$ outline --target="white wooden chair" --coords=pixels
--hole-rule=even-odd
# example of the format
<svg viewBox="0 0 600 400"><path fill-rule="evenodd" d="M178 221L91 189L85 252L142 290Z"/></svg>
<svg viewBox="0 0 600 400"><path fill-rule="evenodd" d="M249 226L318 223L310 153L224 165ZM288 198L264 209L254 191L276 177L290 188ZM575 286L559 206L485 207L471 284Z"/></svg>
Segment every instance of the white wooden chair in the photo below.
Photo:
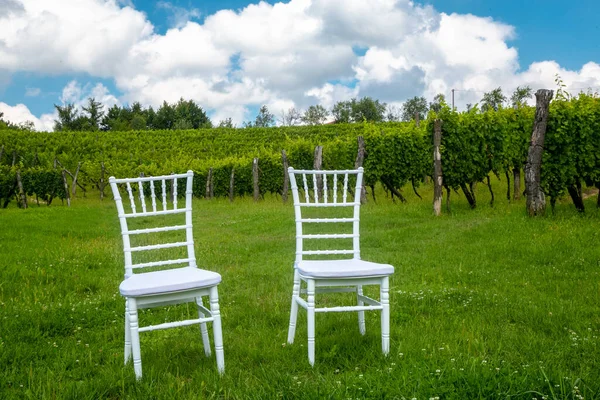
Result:
<svg viewBox="0 0 600 400"><path fill-rule="evenodd" d="M366 333L364 311L381 310L381 320L382 350L386 356L389 352L390 319L389 298L389 277L394 271L394 266L364 261L360 259L359 230L360 193L362 185L363 169L351 170L295 170L291 167L288 169L294 201L296 229L296 254L294 266L294 278L288 339L288 343L293 344L296 329L298 305L307 310L308 352L309 363L314 366L315 358L315 313L354 311L358 313L359 332L363 335ZM331 293L334 292L356 292L357 306L316 307L316 293ZM363 294L363 285L380 285L380 302ZM305 233L314 224L320 224L336 232L309 234ZM347 216L324 216L325 213L332 214L333 208L345 208ZM323 247L337 247L333 249L306 250L312 244L320 241ZM354 195L349 195L349 186L355 178ZM301 181L303 194L298 191L297 176ZM302 282L306 282L306 289L301 289ZM306 294L306 301L300 294ZM313 259L305 260L305 256Z"/></svg>
<svg viewBox="0 0 600 400"><path fill-rule="evenodd" d="M119 288L121 295L126 298L125 319L125 365L133 355L133 363L136 376L139 380L142 375L141 355L139 333L148 331L199 324L206 356L212 355L206 322L212 322L218 373L224 372L224 358L221 323L217 286L221 281L221 276L217 273L197 268L194 247L192 223L192 189L193 171L182 174L176 174L164 176L120 179L109 178L119 217L124 248L125 278ZM140 327L138 321L138 309L193 302L197 305L198 318ZM178 181L185 181L185 202L182 207L178 202ZM178 247L184 258L164 259L165 255L156 253L175 251ZM185 237L184 241L174 242L172 238L167 242L163 237L176 235L179 230L179 236ZM132 246L131 240L143 242L143 239L159 244ZM203 305L202 296L209 296L210 310ZM144 229L133 229L129 226L134 223L133 218L137 224L143 225ZM130 200L124 204L121 196L122 189ZM151 272L133 273L142 268L150 268ZM149 191L149 205L144 196ZM142 257L146 258L139 262L133 260ZM133 192L134 187L138 191L137 195Z"/></svg>

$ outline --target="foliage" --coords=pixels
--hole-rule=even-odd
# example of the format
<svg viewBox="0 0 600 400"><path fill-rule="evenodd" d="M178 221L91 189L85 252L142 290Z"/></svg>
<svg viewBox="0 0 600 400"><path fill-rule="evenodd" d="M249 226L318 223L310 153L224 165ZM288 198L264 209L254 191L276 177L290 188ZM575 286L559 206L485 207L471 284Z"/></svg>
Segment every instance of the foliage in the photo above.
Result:
<svg viewBox="0 0 600 400"><path fill-rule="evenodd" d="M415 115L419 115L419 120L424 120L426 116L428 111L428 107L427 100L423 97L419 97L415 96L415 97L406 101L402 106L402 121L410 121L415 119Z"/></svg>
<svg viewBox="0 0 600 400"><path fill-rule="evenodd" d="M413 122L364 123L240 129L223 127L216 129L147 131L26 133L12 129L0 130L0 165L20 167L24 175L29 168L52 170L55 157L70 171L74 171L79 161L83 163L79 180L84 185L95 184L99 179L101 162L105 165L107 175L123 176L152 175L193 170L205 181L209 169L213 167L215 195L228 196L231 170L235 169L235 192L240 196L251 195L251 166L253 158L259 157L260 174L259 185L262 194L282 192L281 150L286 150L290 164L297 168L313 168L314 146L324 146L324 168L353 168L357 152L357 137L362 135L366 141L365 180L369 186L385 181L387 188L399 189L409 181L416 186L427 176L432 176L432 151L433 119L442 118L442 166L446 188L468 192L475 183L485 181L489 175L503 176L523 167L527 156L533 124L534 108L522 104L518 107L479 112L476 107L465 113L454 112L443 102L439 112L432 111L419 129ZM581 94L570 100L558 100L551 103L542 170L542 189L554 202L567 191L580 190L582 185L600 186L600 99L591 94ZM0 190L6 192L12 189L12 181L5 180ZM134 105L126 112L139 113L139 108ZM204 192L200 185L194 195L203 196ZM120 109L111 108L106 116L112 115Z"/></svg>
<svg viewBox="0 0 600 400"><path fill-rule="evenodd" d="M439 113L442 109L442 108L446 103L445 95L441 93L438 93L434 98L433 102L430 103L429 108L431 110L437 113Z"/></svg>
<svg viewBox="0 0 600 400"><path fill-rule="evenodd" d="M502 91L501 86L491 91L484 93L483 97L481 100L481 110L485 112L485 111L492 110L497 111L502 108L503 104L507 100Z"/></svg>
<svg viewBox="0 0 600 400"><path fill-rule="evenodd" d="M304 113L302 116L302 122L308 125L322 125L326 120L330 113L321 105L311 105Z"/></svg>
<svg viewBox="0 0 600 400"><path fill-rule="evenodd" d="M335 104L332 110L332 114L336 123L344 123L357 122L359 123L364 121L371 122L382 122L385 120L386 104L373 99L369 97L364 97L359 100L354 98L349 101L342 101Z"/></svg>
<svg viewBox="0 0 600 400"><path fill-rule="evenodd" d="M513 108L517 108L522 106L526 104L526 100L532 97L533 93L532 89L528 86L518 86L515 90L511 96L510 101Z"/></svg>
<svg viewBox="0 0 600 400"><path fill-rule="evenodd" d="M294 126L299 124L302 120L302 116L299 110L294 107L292 107L287 110L289 111L282 110L281 115L279 122L281 126Z"/></svg>
<svg viewBox="0 0 600 400"><path fill-rule="evenodd" d="M267 105L262 105L255 119L254 123L250 122L243 123L246 128L250 128L254 127L259 128L272 127L275 123L275 118L273 114L269 111Z"/></svg>

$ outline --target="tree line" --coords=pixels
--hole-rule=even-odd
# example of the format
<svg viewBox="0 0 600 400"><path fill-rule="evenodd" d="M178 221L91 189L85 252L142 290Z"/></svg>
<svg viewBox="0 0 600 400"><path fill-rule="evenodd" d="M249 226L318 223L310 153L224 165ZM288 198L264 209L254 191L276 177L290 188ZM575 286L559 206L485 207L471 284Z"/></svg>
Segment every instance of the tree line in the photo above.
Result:
<svg viewBox="0 0 600 400"><path fill-rule="evenodd" d="M108 108L91 96L80 110L74 103L54 106L58 114L54 124L54 131L108 131L181 130L219 127L230 128L236 127L231 118L227 118L214 124L201 106L194 101L181 99L174 103L163 102L156 110L151 106L146 108L139 102L124 106L115 105ZM439 112L446 99L441 93L435 96L432 102L428 102L426 98L416 96L404 102L399 108L369 97L336 102L330 110L320 105L311 105L305 111L293 107L283 111L276 117L264 104L259 110L254 120L244 122L241 127L245 128L256 127L312 125L321 125L329 122L334 123L379 122L410 121L415 119L424 120L430 110ZM532 88L525 86L516 89L508 99L499 87L484 94L477 109L483 112L489 110L497 110L507 106L517 107L525 103L532 95ZM0 112L0 129L34 130L34 124L29 121L18 124L5 120ZM478 105L467 104L467 112Z"/></svg>

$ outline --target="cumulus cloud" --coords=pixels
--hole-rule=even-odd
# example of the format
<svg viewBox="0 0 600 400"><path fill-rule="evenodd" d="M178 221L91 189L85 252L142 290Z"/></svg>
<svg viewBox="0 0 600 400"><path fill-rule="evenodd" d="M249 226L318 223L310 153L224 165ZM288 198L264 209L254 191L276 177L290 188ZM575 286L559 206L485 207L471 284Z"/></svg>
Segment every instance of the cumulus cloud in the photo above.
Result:
<svg viewBox="0 0 600 400"><path fill-rule="evenodd" d="M507 94L517 86L529 85L533 88L554 87L557 72L568 87L600 87L600 64L589 62L577 70L567 70L552 60L541 60L528 66L519 66L517 49L509 44L517 33L514 27L483 16L440 13L431 6L423 6L407 0L300 0L271 4L262 1L237 10L222 10L198 22L199 12L194 9L180 9L165 1L158 4L172 14L171 29L159 35L145 14L134 9L131 0L5 0L11 9L0 14L0 84L16 71L31 71L39 74L80 73L111 79L122 94L118 99L104 87L69 83L62 94L61 100L79 103L92 94L99 100L111 103L139 101L143 104L157 106L164 100L174 102L180 98L193 99L209 112L215 123L230 116L237 124L248 117L248 110L266 103L274 114L292 106L303 108L319 103L329 108L338 101L365 96L396 104L415 96L424 96L430 100L439 92L449 98L453 88L457 106L478 102L484 92L501 86Z"/></svg>
<svg viewBox="0 0 600 400"><path fill-rule="evenodd" d="M38 118L32 114L27 106L23 104L19 104L12 106L0 101L0 113L4 113L3 119L11 122L15 124L19 124L27 122L33 122L35 129L41 131L53 131L54 119L57 118L56 114L44 114Z"/></svg>
<svg viewBox="0 0 600 400"><path fill-rule="evenodd" d="M106 110L114 105L121 105L120 99L110 93L109 89L105 87L102 83L97 83L93 85L90 83L83 85L76 80L71 80L63 89L59 100L64 104L71 103L80 109L87 104L89 98L93 98L97 101L102 103L105 111Z"/></svg>

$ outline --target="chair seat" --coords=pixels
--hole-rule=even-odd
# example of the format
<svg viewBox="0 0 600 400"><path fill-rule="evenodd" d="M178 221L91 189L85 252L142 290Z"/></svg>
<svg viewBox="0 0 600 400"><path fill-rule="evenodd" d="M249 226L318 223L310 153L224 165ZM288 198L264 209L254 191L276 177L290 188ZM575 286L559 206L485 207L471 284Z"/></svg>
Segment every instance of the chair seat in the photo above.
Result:
<svg viewBox="0 0 600 400"><path fill-rule="evenodd" d="M121 295L129 297L151 295L170 292L175 292L213 286L221 282L221 277L218 273L193 267L184 267L181 268L143 273L133 275L122 282L119 287Z"/></svg>
<svg viewBox="0 0 600 400"><path fill-rule="evenodd" d="M373 276L384 276L394 274L394 268L392 265L376 263L362 260L352 259L346 259L344 260L306 260L300 261L295 265L298 271L303 277L320 278L353 278Z"/></svg>

